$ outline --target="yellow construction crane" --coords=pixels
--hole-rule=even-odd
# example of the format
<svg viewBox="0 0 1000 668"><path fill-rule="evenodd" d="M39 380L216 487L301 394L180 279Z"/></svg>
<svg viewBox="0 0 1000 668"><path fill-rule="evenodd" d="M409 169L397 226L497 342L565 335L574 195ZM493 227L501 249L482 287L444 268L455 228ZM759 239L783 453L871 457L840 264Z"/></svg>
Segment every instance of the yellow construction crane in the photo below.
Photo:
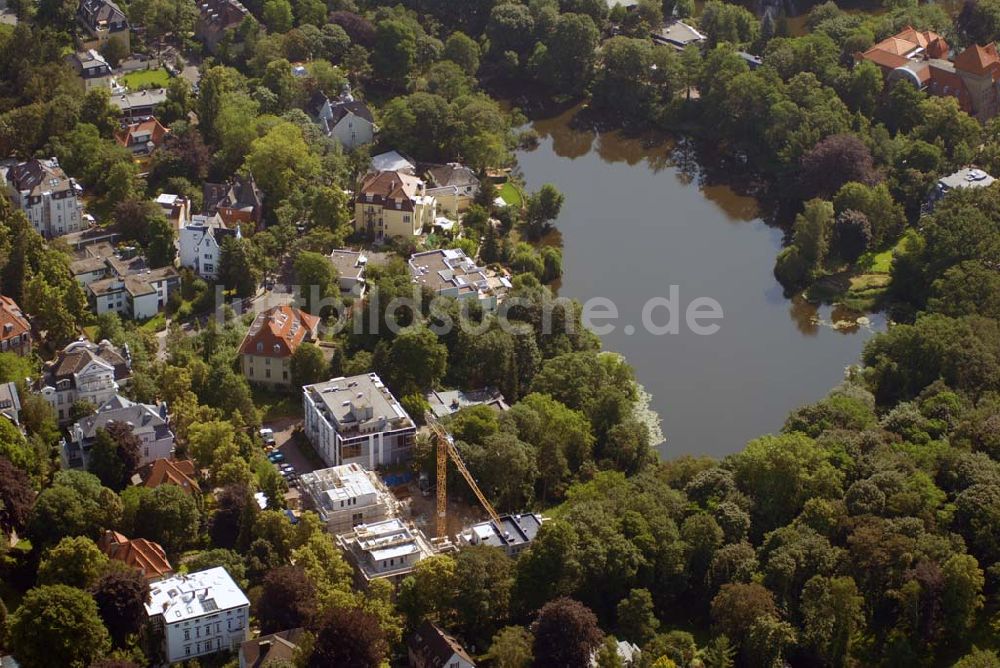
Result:
<svg viewBox="0 0 1000 668"><path fill-rule="evenodd" d="M458 451L450 434L437 422L436 417L428 411L425 421L434 435L436 442L436 535L439 539L447 534L446 516L447 512L447 463L450 458L496 526L498 531L502 531L503 526L497 513L489 501L482 492L464 463Z"/></svg>

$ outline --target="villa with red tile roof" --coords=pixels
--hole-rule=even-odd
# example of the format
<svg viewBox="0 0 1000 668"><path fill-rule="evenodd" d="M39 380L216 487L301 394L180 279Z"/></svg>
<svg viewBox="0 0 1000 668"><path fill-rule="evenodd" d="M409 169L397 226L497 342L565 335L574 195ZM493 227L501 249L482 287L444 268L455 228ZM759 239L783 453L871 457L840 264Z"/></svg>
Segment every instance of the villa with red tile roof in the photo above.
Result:
<svg viewBox="0 0 1000 668"><path fill-rule="evenodd" d="M115 138L118 144L130 150L134 156L148 156L159 146L163 143L169 131L155 117L138 122L128 124L116 131Z"/></svg>
<svg viewBox="0 0 1000 668"><path fill-rule="evenodd" d="M172 573L172 568L162 547L158 543L142 538L129 539L119 532L108 530L102 536L98 542L98 547L110 558L124 563L140 570L147 580L155 580Z"/></svg>
<svg viewBox="0 0 1000 668"><path fill-rule="evenodd" d="M194 462L190 460L177 460L162 458L156 460L146 467L142 476L144 480L143 485L149 488L156 488L163 484L173 484L179 486L189 495L196 492L200 492L200 488L195 478L195 469Z"/></svg>
<svg viewBox="0 0 1000 668"><path fill-rule="evenodd" d="M302 343L317 341L319 318L291 306L281 304L257 315L240 347L241 371L251 383L280 389L291 387L290 359Z"/></svg>
<svg viewBox="0 0 1000 668"><path fill-rule="evenodd" d="M931 31L918 31L908 26L903 31L880 42L864 52L855 55L856 62L867 60L879 66L884 73L888 86L899 80L905 80L932 95L953 97L957 99L962 109L984 123L1000 111L1000 94L997 83L1000 79L1000 56L995 45L973 45L950 59L951 48L943 37Z"/></svg>
<svg viewBox="0 0 1000 668"><path fill-rule="evenodd" d="M13 352L19 355L28 355L31 351L31 325L15 301L7 296L0 295L0 352Z"/></svg>

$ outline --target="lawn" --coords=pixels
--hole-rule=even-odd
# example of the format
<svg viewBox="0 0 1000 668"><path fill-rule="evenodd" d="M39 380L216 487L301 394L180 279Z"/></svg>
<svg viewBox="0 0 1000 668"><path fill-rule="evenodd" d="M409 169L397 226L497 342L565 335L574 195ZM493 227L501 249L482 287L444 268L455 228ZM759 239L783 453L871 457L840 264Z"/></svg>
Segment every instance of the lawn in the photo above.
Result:
<svg viewBox="0 0 1000 668"><path fill-rule="evenodd" d="M165 313L161 312L149 319L139 327L143 330L154 333L164 330L167 326Z"/></svg>
<svg viewBox="0 0 1000 668"><path fill-rule="evenodd" d="M522 204L522 197L520 192L514 184L508 181L502 187L499 191L499 197L501 198L510 206L520 207Z"/></svg>
<svg viewBox="0 0 1000 668"><path fill-rule="evenodd" d="M254 388L252 393L255 405L262 411L263 421L267 422L282 418L303 418L303 407L300 395L269 391L259 388Z"/></svg>
<svg viewBox="0 0 1000 668"><path fill-rule="evenodd" d="M137 90L141 88L161 88L166 86L169 80L169 73L164 69L155 69L136 71L122 76L121 79L125 86L131 90Z"/></svg>

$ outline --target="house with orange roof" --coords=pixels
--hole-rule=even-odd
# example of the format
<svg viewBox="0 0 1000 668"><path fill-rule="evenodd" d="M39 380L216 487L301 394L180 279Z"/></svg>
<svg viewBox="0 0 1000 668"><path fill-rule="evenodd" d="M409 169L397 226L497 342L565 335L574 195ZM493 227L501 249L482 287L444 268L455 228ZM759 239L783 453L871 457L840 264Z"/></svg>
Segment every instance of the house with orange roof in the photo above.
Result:
<svg viewBox="0 0 1000 668"><path fill-rule="evenodd" d="M241 369L244 375L252 384L279 389L291 387L290 359L302 343L317 341L320 318L288 305L280 305L259 313L250 328L239 349Z"/></svg>
<svg viewBox="0 0 1000 668"><path fill-rule="evenodd" d="M144 121L126 124L115 133L115 138L118 144L130 150L133 156L141 157L150 155L156 148L162 144L169 132L156 118L152 117Z"/></svg>
<svg viewBox="0 0 1000 668"><path fill-rule="evenodd" d="M30 323L14 300L6 296L0 295L0 352L13 352L21 356L30 354L32 340Z"/></svg>
<svg viewBox="0 0 1000 668"><path fill-rule="evenodd" d="M129 539L119 532L107 530L98 541L98 547L111 559L122 562L141 571L147 580L155 580L172 573L172 567L163 548L158 543L142 538Z"/></svg>
<svg viewBox="0 0 1000 668"><path fill-rule="evenodd" d="M162 458L156 460L146 467L145 475L141 476L144 480L143 485L149 488L155 488L165 484L173 484L179 486L189 495L201 491L195 477L195 469L194 462L190 460L177 460Z"/></svg>
<svg viewBox="0 0 1000 668"><path fill-rule="evenodd" d="M995 45L972 45L951 58L952 50L944 38L932 31L918 31L910 26L899 33L883 40L864 52L855 55L855 62L867 60L879 66L885 76L887 85L903 80L932 95L956 98L964 111L984 122L1000 112L1000 95L997 84L1000 79L1000 58Z"/></svg>

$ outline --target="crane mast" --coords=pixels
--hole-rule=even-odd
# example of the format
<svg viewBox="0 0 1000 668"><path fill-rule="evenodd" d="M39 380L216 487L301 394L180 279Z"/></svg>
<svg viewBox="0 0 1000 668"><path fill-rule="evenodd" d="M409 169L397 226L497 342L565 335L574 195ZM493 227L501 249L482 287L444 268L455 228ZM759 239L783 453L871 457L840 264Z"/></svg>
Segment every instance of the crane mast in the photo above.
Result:
<svg viewBox="0 0 1000 668"><path fill-rule="evenodd" d="M489 516L499 531L503 527L498 514L481 490L468 470L457 449L451 436L440 424L432 413L428 412L425 421L433 433L436 443L436 536L440 538L445 536L447 532L447 463L450 458Z"/></svg>

